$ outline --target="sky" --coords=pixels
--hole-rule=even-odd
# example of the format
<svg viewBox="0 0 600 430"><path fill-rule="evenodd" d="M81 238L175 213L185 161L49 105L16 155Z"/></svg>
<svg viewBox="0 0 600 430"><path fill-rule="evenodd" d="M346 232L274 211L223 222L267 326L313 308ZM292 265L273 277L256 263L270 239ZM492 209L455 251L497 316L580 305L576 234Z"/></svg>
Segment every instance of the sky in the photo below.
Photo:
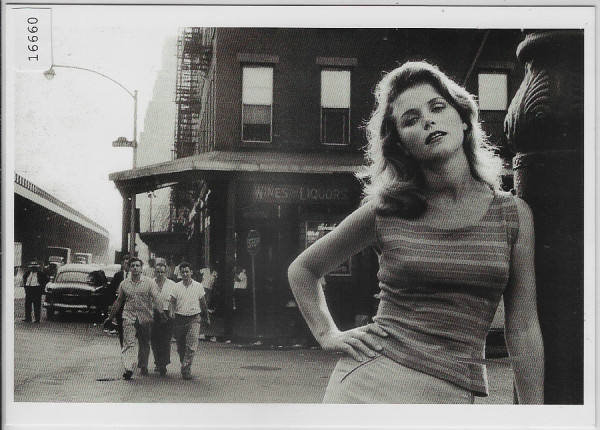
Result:
<svg viewBox="0 0 600 430"><path fill-rule="evenodd" d="M119 248L122 216L122 199L113 182L108 180L109 173L132 168L132 148L114 148L111 143L121 135L131 141L133 134L133 99L125 90L109 80L90 72L56 67L53 80L47 80L40 71L16 71L14 75L14 171L101 225L110 232L111 248ZM108 76L121 84L131 92L138 89L138 138L143 129L145 113L160 66L165 38L178 36L178 27L143 22L126 25L110 18L121 11L107 7L53 7L52 12L52 55L54 64L76 66L94 70Z"/></svg>

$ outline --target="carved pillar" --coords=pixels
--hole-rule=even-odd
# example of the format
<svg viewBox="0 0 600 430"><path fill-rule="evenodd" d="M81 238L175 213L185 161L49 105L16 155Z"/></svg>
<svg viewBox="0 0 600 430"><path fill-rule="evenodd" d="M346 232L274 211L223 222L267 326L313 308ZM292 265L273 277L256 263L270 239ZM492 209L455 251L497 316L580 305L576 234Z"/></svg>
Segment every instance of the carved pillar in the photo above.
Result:
<svg viewBox="0 0 600 430"><path fill-rule="evenodd" d="M529 33L517 49L517 57L525 65L526 75L509 108L504 127L510 147L516 154L513 160L516 193L531 206L534 216L536 242L535 261L539 316L545 348L545 400L547 404L583 404L583 125L583 32L574 30Z"/></svg>

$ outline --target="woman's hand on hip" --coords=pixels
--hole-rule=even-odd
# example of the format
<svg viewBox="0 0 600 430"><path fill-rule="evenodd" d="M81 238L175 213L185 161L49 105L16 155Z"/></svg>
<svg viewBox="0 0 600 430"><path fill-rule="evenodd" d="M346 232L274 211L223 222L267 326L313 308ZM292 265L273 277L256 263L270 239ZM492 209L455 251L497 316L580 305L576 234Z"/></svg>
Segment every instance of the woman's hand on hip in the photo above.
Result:
<svg viewBox="0 0 600 430"><path fill-rule="evenodd" d="M365 358L372 358L383 348L376 336L386 337L387 333L375 324L369 324L367 325L344 331L335 330L327 333L320 338L319 341L323 349L327 351L340 352L346 353L358 361L364 361Z"/></svg>

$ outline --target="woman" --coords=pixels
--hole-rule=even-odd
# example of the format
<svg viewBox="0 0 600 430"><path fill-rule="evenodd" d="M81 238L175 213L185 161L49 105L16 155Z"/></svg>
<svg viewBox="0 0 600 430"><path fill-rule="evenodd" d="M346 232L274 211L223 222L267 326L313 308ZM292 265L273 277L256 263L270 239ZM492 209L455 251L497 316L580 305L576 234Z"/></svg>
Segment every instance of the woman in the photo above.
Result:
<svg viewBox="0 0 600 430"><path fill-rule="evenodd" d="M332 373L324 398L325 403L473 403L473 396L487 396L488 390L484 358L485 339L500 299L504 294L506 341L512 359L519 402L525 404L543 403L543 348L537 316L533 262L533 228L531 211L522 200L497 190L499 163L487 146L478 119L478 109L473 97L436 68L424 62L410 62L388 73L376 87L377 106L367 125L369 165L362 176L366 183L364 204L335 229L301 254L289 267L289 281L301 311L323 349L345 353ZM341 332L333 321L318 280L354 254L372 245L379 254L380 305L373 324Z"/></svg>

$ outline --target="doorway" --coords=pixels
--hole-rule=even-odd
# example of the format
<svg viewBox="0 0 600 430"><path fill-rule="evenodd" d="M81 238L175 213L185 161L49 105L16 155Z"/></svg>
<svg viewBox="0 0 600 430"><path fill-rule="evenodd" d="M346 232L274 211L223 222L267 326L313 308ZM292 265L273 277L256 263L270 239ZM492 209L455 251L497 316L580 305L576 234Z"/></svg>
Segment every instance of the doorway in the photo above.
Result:
<svg viewBox="0 0 600 430"><path fill-rule="evenodd" d="M246 300L240 300L240 307L236 310L238 317L246 319L252 324L252 258L246 247L246 238L251 230L257 231L260 236L260 249L254 257L254 275L256 296L257 330L258 334L266 338L280 337L285 336L288 310L286 306L293 298L287 278L287 270L289 265L296 257L298 253L298 225L297 206L293 205L256 203L244 208L236 218L238 222L237 230L236 264L246 269L248 276L248 288Z"/></svg>

